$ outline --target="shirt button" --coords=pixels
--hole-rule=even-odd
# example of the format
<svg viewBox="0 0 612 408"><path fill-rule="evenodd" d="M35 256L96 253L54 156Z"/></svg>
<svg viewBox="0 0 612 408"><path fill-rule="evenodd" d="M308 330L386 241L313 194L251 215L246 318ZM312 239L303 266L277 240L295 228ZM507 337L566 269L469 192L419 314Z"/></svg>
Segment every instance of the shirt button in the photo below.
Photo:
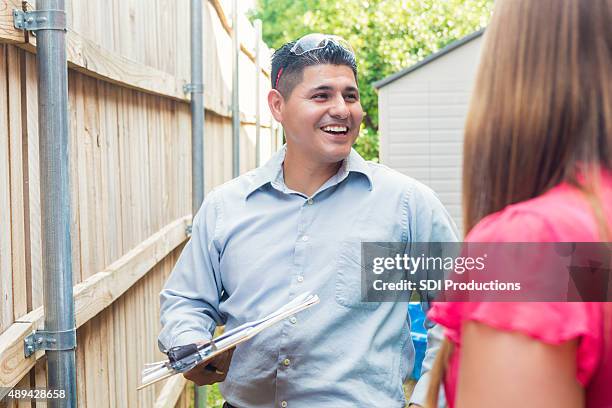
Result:
<svg viewBox="0 0 612 408"><path fill-rule="evenodd" d="M307 200L307 204L309 205L312 205L314 202L312 198L310 198Z"/></svg>
<svg viewBox="0 0 612 408"><path fill-rule="evenodd" d="M284 359L283 364L285 366L289 366L290 364L290 360L288 359Z"/></svg>
<svg viewBox="0 0 612 408"><path fill-rule="evenodd" d="M296 324L297 322L297 318L293 316L294 317L292 317L289 319L292 324Z"/></svg>
<svg viewBox="0 0 612 408"><path fill-rule="evenodd" d="M297 281L301 283L302 282L304 281L304 277L302 276L298 276L297 279Z"/></svg>
<svg viewBox="0 0 612 408"><path fill-rule="evenodd" d="M307 235L303 235L305 236L302 236L302 241L303 241L305 242L309 240L309 237Z"/></svg>
<svg viewBox="0 0 612 408"><path fill-rule="evenodd" d="M286 408L288 405L286 401L282 401L281 403L281 407Z"/></svg>

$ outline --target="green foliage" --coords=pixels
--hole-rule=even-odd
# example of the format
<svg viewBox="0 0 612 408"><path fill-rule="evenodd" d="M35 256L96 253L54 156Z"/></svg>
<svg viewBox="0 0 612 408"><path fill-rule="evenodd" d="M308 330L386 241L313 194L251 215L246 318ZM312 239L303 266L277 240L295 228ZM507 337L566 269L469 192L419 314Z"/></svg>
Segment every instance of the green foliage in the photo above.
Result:
<svg viewBox="0 0 612 408"><path fill-rule="evenodd" d="M206 387L207 393L207 408L222 408L224 401L217 384Z"/></svg>
<svg viewBox="0 0 612 408"><path fill-rule="evenodd" d="M366 127L362 125L361 131L359 136L354 146L355 149L360 155L368 160L378 162L378 155L379 151L378 146L378 134L371 129Z"/></svg>
<svg viewBox="0 0 612 408"><path fill-rule="evenodd" d="M263 20L263 40L272 48L277 48L287 42L312 32L320 32L340 35L349 41L355 49L359 68L359 84L362 104L365 112L364 125L355 148L368 159L378 159L378 98L372 83L413 64L450 43L486 26L491 12L493 0L345 0L341 2L334 0L258 0L255 9L250 12L249 18Z"/></svg>

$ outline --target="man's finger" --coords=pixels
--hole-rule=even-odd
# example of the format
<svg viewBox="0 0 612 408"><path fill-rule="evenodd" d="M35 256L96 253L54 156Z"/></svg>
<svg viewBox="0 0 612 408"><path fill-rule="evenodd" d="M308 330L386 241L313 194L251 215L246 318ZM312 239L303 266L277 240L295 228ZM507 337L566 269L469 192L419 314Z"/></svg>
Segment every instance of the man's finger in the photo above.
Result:
<svg viewBox="0 0 612 408"><path fill-rule="evenodd" d="M232 348L205 362L202 362L189 371L183 374L185 378L200 386L203 385L208 385L224 381L227 375L233 354L234 348Z"/></svg>
<svg viewBox="0 0 612 408"><path fill-rule="evenodd" d="M183 374L185 378L195 383L200 386L203 385L208 385L224 381L226 377L226 373L221 374L216 372L214 368L210 371L209 369L203 367L199 367L191 370Z"/></svg>
<svg viewBox="0 0 612 408"><path fill-rule="evenodd" d="M206 366L205 365L204 369L215 373L219 375L225 375L226 373L226 371L216 366L210 364Z"/></svg>

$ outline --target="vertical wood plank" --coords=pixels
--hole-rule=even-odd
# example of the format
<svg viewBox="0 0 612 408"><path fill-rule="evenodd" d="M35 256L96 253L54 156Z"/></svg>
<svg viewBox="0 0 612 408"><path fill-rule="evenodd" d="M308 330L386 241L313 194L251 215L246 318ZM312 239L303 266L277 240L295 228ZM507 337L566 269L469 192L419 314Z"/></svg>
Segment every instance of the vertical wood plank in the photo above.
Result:
<svg viewBox="0 0 612 408"><path fill-rule="evenodd" d="M103 82L97 79L93 85L97 90L96 106L97 104L97 132L96 167L95 169L97 182L96 197L96 201L99 208L98 215L98 240L99 244L97 249L100 251L101 258L97 266L96 272L108 266L115 259L111 257L112 248L112 227L115 221L110 218L110 203L107 165L109 158L109 145L108 140L110 136L106 126L106 119L109 102L106 90L108 86Z"/></svg>
<svg viewBox="0 0 612 408"><path fill-rule="evenodd" d="M34 368L35 372L35 384L37 388L46 388L47 384L46 377L46 357L44 356L38 360Z"/></svg>
<svg viewBox="0 0 612 408"><path fill-rule="evenodd" d="M141 367L138 362L138 343L130 339L138 329L138 325L139 319L136 312L137 302L134 286L124 295L126 310L125 318L126 328L130 328L130 333L126 337L126 363L127 367L126 372L127 376L126 381L128 400L127 398L128 407L135 407L140 406L139 399L136 389Z"/></svg>
<svg viewBox="0 0 612 408"><path fill-rule="evenodd" d="M118 118L118 141L120 184L121 210L122 229L121 230L122 254L126 253L129 249L132 241L132 224L130 194L130 183L129 170L130 166L129 153L129 137L128 126L129 104L129 90L119 89Z"/></svg>
<svg viewBox="0 0 612 408"><path fill-rule="evenodd" d="M102 181L101 191L104 204L102 213L104 236L105 257L104 262L105 266L117 259L121 254L120 214L119 177L119 167L117 139L118 135L117 112L117 103L116 92L113 86L98 80L101 112L100 113L100 134L102 141L101 149L102 153L101 169Z"/></svg>
<svg viewBox="0 0 612 408"><path fill-rule="evenodd" d="M94 385L97 389L96 393L98 396L94 402L99 406L106 407L110 407L110 402L108 362L109 350L108 346L109 340L109 333L107 329L107 322L110 318L109 313L109 309L106 309L94 318L95 336L95 349L98 353L91 357L96 363L95 368L97 373L96 382Z"/></svg>
<svg viewBox="0 0 612 408"><path fill-rule="evenodd" d="M108 164L109 181L111 180L109 187L109 197L113 203L111 207L111 216L113 217L115 226L112 232L115 244L112 254L114 260L123 254L123 236L121 232L123 228L123 221L121 209L122 202L121 189L121 175L120 140L120 126L118 122L118 118L120 106L120 94L117 87L109 86L109 97L112 102L107 117L107 129L112 129L111 136L109 139L109 148L111 155Z"/></svg>
<svg viewBox="0 0 612 408"><path fill-rule="evenodd" d="M121 407L125 406L128 400L127 381L126 375L127 369L126 343L128 340L125 324L125 294L112 305L113 317L114 346L113 355L109 358L113 358L115 370L121 374L114 377L114 381L115 397L117 406Z"/></svg>
<svg viewBox="0 0 612 408"><path fill-rule="evenodd" d="M90 135L85 130L85 110L83 96L84 93L82 76L75 73L73 84L75 91L75 98L74 102L75 106L75 135L73 139L76 141L77 163L78 197L78 223L80 243L80 276L76 282L84 280L92 269L92 261L94 257L92 253L92 233L89 229L92 216L88 202L88 197L91 189L90 185L92 181L89 176L91 159L91 142Z"/></svg>
<svg viewBox="0 0 612 408"><path fill-rule="evenodd" d="M145 291L147 277L145 275L136 285L136 296L137 304L136 302L137 309L132 312L139 317L138 322L139 333L151 333L148 331L147 316L145 309L146 301L146 289ZM147 357L148 353L147 350L149 342L145 339L138 343L138 364L136 367L138 371L142 368L147 361ZM149 389L144 392L140 392L139 395L141 399L142 406L152 406L154 402L151 397L151 389Z"/></svg>
<svg viewBox="0 0 612 408"><path fill-rule="evenodd" d="M78 123L83 121L79 117L83 113L77 109L78 100L77 89L79 85L78 80L78 75L74 73L69 73L68 79L69 121L70 128L69 141L69 158L71 213L71 222L70 226L72 258L73 284L80 282L82 274L81 261L80 210L80 186L79 137Z"/></svg>
<svg viewBox="0 0 612 408"><path fill-rule="evenodd" d="M115 347L114 326L114 312L113 308L108 308L105 313L105 326L101 328L101 329L104 334L104 338L103 347L104 345L103 357L107 364L107 376L105 380L107 384L108 404L110 408L120 407L123 405L116 400L115 377L123 375L123 371L117 371L115 368L115 361L113 357L116 349Z"/></svg>
<svg viewBox="0 0 612 408"><path fill-rule="evenodd" d="M176 148L175 153L179 157L175 158L180 165L178 169L177 175L179 182L178 191L176 191L177 198L174 202L174 216L179 218L180 214L187 214L191 213L191 186L192 182L191 159L191 153L192 149L191 140L191 130L189 109L187 105L172 102L175 120L178 124L177 132L175 136L178 140L175 144ZM184 208L188 208L186 212L183 211Z"/></svg>
<svg viewBox="0 0 612 408"><path fill-rule="evenodd" d="M85 375L86 406L94 406L101 397L101 391L99 385L101 378L99 370L99 358L100 353L99 342L97 339L99 335L97 325L95 324L98 317L97 316L83 325L88 327L83 332L83 340L80 345L85 351L84 361Z"/></svg>
<svg viewBox="0 0 612 408"><path fill-rule="evenodd" d="M157 30L160 34L164 33L160 37L162 41L160 51L161 65L160 69L177 77L175 53L176 53L176 39L177 33L174 27L178 25L176 15L177 11L182 5L175 0L159 0L159 29ZM186 58L187 56L182 57Z"/></svg>
<svg viewBox="0 0 612 408"><path fill-rule="evenodd" d="M147 100L154 97L138 91L138 116L136 128L138 135L139 176L139 184L140 188L139 193L139 204L141 220L143 227L142 234L139 239L139 242L145 239L154 232L151 226L150 202L151 200L151 182L149 161L150 162L148 145L150 142L149 135L147 131L147 124L148 120L147 111Z"/></svg>
<svg viewBox="0 0 612 408"><path fill-rule="evenodd" d="M13 46L8 46L7 50L8 82L9 107L8 111L10 162L11 222L13 293L13 313L15 319L27 313L27 301L25 232L24 228L25 218L24 208L23 157L21 105L21 71L19 49Z"/></svg>
<svg viewBox="0 0 612 408"><path fill-rule="evenodd" d="M150 217L151 227L153 231L159 230L163 224L161 212L161 208L163 203L163 198L161 193L163 186L160 174L160 162L161 164L160 149L161 142L160 135L161 117L160 113L161 105L158 97L150 97L147 102L147 124L148 142L149 160L148 164L150 179L150 198L149 202L150 208Z"/></svg>
<svg viewBox="0 0 612 408"><path fill-rule="evenodd" d="M162 131L163 157L161 165L163 169L164 199L164 204L163 213L165 222L169 219L173 219L172 205L174 190L174 184L171 173L173 160L172 153L172 146L173 148L172 137L174 134L174 129L171 115L169 109L169 101L162 101L161 109L162 125Z"/></svg>
<svg viewBox="0 0 612 408"><path fill-rule="evenodd" d="M4 331L14 320L12 307L13 303L12 288L12 262L11 255L12 251L11 238L11 205L10 182L10 155L8 103L8 90L7 45L0 45L0 89L0 295L1 297L0 302L3 306L0 310L0 332Z"/></svg>
<svg viewBox="0 0 612 408"><path fill-rule="evenodd" d="M15 387L15 388L20 389L29 389L31 388L30 377L29 375L25 375L27 376L23 377ZM32 402L21 399L22 400L17 400L15 403L15 407L18 408L31 408L31 403Z"/></svg>
<svg viewBox="0 0 612 408"><path fill-rule="evenodd" d="M38 105L36 60L34 55L26 53L25 58L25 86L27 133L26 137L27 143L28 171L28 181L27 185L29 198L28 203L29 212L28 216L29 226L29 263L31 282L31 308L35 309L43 304L42 246L41 237L41 211L39 145L38 122Z"/></svg>
<svg viewBox="0 0 612 408"><path fill-rule="evenodd" d="M140 136L139 122L138 95L135 91L128 91L129 99L128 112L128 131L129 161L126 163L129 168L129 195L130 217L132 224L132 238L129 243L129 248L133 247L144 238L144 230L141 201L142 199L141 167Z"/></svg>
<svg viewBox="0 0 612 408"><path fill-rule="evenodd" d="M77 343L76 354L77 386L77 406L87 406L87 386L86 355L86 339L88 336L89 324L85 322L77 331Z"/></svg>
<svg viewBox="0 0 612 408"><path fill-rule="evenodd" d="M106 206L106 198L102 190L103 180L101 157L103 138L100 132L100 116L103 109L102 95L98 92L98 81L84 76L81 79L83 92L81 96L84 107L84 120L83 137L85 145L87 188L85 205L89 214L88 220L81 220L81 230L83 235L83 222L86 222L91 246L87 252L90 258L82 260L84 266L82 279L85 279L104 269L106 255L103 226L107 221L103 218ZM86 398L88 406L108 406L107 353L105 346L107 339L104 321L105 313L104 311L88 322L90 326L84 339L85 358Z"/></svg>
<svg viewBox="0 0 612 408"><path fill-rule="evenodd" d="M83 280L103 269L104 247L100 225L103 223L100 216L102 196L100 189L100 142L98 94L95 80L81 75L83 86L82 98L84 106L84 126L83 133L85 145L86 161L85 165L87 181L86 205L89 216L85 221L88 225L87 230L91 245L87 252L90 257L81 260L86 266L83 270Z"/></svg>

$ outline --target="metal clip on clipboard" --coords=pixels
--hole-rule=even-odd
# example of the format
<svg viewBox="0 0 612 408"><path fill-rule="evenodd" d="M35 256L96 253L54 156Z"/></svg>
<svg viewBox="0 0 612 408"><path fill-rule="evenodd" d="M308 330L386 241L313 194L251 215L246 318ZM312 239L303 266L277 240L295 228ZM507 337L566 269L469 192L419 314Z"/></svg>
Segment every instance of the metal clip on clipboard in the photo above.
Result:
<svg viewBox="0 0 612 408"><path fill-rule="evenodd" d="M218 348L212 338L207 343L200 345L194 343L171 348L167 353L170 365L177 371L184 371L186 367L198 365L197 364L204 359L201 352L202 349L210 347L209 352L204 354L206 355L216 352Z"/></svg>

